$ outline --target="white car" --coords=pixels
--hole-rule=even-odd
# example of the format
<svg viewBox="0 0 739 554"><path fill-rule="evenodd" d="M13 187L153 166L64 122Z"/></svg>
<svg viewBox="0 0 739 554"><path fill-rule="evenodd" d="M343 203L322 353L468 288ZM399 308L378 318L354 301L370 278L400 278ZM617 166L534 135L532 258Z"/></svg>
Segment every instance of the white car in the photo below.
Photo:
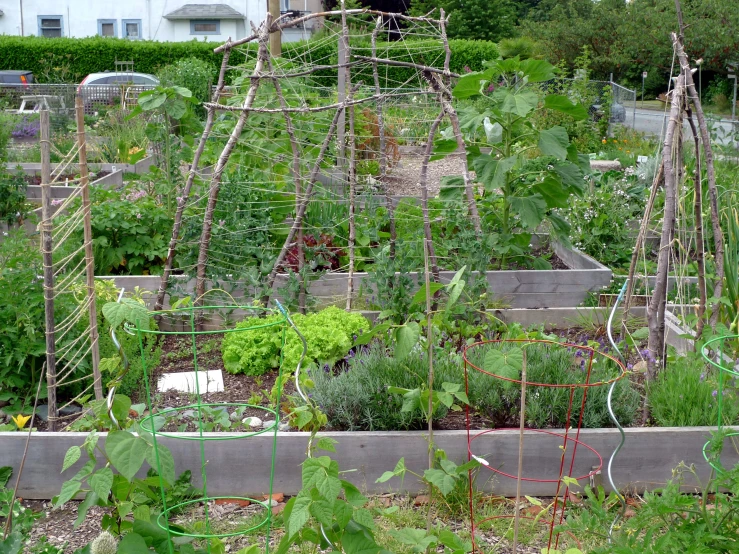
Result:
<svg viewBox="0 0 739 554"><path fill-rule="evenodd" d="M159 80L153 75L143 73L125 72L102 72L90 74L84 78L78 87L77 92L82 96L86 109L94 104L103 104L107 105L114 104L120 97L124 85L130 85L129 89L136 97L140 92L153 88L159 84Z"/></svg>

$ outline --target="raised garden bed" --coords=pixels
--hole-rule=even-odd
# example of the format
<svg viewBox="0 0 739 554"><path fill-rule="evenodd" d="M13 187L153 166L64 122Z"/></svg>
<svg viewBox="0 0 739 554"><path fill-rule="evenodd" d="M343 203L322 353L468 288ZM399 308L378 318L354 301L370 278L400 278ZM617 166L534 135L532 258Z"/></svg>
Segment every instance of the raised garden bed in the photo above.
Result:
<svg viewBox="0 0 739 554"><path fill-rule="evenodd" d="M554 254L570 269L562 270L515 270L487 271L486 276L495 300L514 308L549 308L578 306L585 298L588 292L600 290L609 284L612 274L610 270L592 258L576 250L569 249L558 243L553 243ZM318 299L318 305L329 305L346 296L348 277L346 273L325 273L307 285L309 293ZM155 276L100 276L99 278L114 279L117 287L125 287L128 291L138 286L145 290L154 292L158 290L160 279ZM356 272L354 276L354 289L369 297L372 293L367 272ZM190 292L194 290L195 280L182 276L174 276L178 289ZM274 290L278 291L288 283L288 274L279 274L275 282ZM440 282L447 283L453 278L455 271L440 271ZM409 276L417 282L423 278L422 273L412 272ZM244 291L237 288L235 296L242 296Z"/></svg>

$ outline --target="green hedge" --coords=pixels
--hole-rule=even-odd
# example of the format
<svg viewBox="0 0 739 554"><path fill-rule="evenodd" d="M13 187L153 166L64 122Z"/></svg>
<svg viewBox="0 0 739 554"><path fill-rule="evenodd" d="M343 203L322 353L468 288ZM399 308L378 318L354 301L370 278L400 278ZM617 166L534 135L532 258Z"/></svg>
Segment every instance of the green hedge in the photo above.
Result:
<svg viewBox="0 0 739 554"><path fill-rule="evenodd" d="M31 70L40 82L53 66L66 63L74 80L78 83L86 74L115 69L115 60L133 60L135 72L155 73L164 66L180 59L194 57L207 62L212 66L214 80L219 70L222 56L213 52L216 43L198 41L180 42L133 41L122 39L95 37L78 39L72 38L61 38L21 37L0 35L0 69ZM452 71L462 73L467 66L473 70L479 69L483 61L499 57L496 43L485 41L450 40L452 53L450 67ZM438 43L431 41L414 41L402 43L386 43L379 46L377 56L409 61L411 51L414 61L440 67L443 61L443 52ZM283 45L283 56L289 59L305 56L306 49L310 49L312 61L317 64L337 63L338 55L336 45L323 41L319 43L287 43ZM381 75L387 79L387 86L392 87L412 76L412 70L400 67L383 68ZM335 84L335 72L324 72L317 81L327 87ZM369 44L351 44L356 52L362 55L370 55ZM373 84L371 72L363 72L355 77L355 82L361 79L368 85ZM239 59L234 55L230 62L239 63Z"/></svg>

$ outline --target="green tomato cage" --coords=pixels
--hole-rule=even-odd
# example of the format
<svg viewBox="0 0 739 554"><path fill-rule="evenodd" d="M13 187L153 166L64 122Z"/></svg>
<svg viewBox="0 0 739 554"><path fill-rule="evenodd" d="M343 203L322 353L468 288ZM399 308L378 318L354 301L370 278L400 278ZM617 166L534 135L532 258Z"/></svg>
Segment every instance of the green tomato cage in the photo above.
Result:
<svg viewBox="0 0 739 554"><path fill-rule="evenodd" d="M157 329L142 328L138 323L126 325L126 332L137 335L142 362L148 414L140 423L140 429L152 437L163 508L157 520L158 526L169 534L169 554L174 554L175 546L187 536L205 552L221 551L220 539L259 532L260 537L264 533L265 552L269 552L273 514L271 507L274 479L277 437L280 420L279 410L242 402L220 403L205 402L198 374L202 370L199 360L206 337L217 338L233 332L248 333L257 329L273 328L275 333L280 333L283 351L289 319L287 313L279 304L277 309L249 306L192 306L149 313L160 322ZM226 497L208 495L208 460L218 456L216 444L222 441L245 440L259 435L272 435L269 481L263 485L267 499L230 495ZM185 406L154 411L152 369L146 365L144 339L145 335L157 335L162 341L167 337L179 337L187 339L192 351L192 365L195 372L193 402ZM197 498L175 503L167 501L167 486L162 477L162 462L158 445L165 444L170 448L177 447L176 441L196 442L200 461L199 475L202 493ZM240 410L260 410L266 418L274 418L274 424L259 430L226 432L205 432L207 411L214 408ZM247 525L234 530L221 528L213 517L213 505L224 499L231 501L246 501L260 509ZM280 315L279 319L260 325L235 329L225 323L234 315L257 316ZM197 432L183 433L163 430L169 418L186 414L197 428ZM198 514L198 520L184 525L174 522L177 515L189 510ZM277 380L281 383L283 378L281 357ZM277 387L276 406L280 403L281 387ZM246 468L248 461L242 458L238 463ZM252 544L259 541L255 535ZM202 518L199 513L198 508L202 508Z"/></svg>

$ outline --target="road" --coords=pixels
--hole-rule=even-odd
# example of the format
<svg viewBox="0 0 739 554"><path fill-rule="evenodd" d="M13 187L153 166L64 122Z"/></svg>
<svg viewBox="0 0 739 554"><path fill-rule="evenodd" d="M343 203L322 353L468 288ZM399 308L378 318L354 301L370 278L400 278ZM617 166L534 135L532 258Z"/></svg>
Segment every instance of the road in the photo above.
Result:
<svg viewBox="0 0 739 554"><path fill-rule="evenodd" d="M669 114L669 109L665 112L647 109L644 109L625 106L626 116L626 120L624 124L644 133L659 136L663 133L667 125ZM729 119L722 119L718 120L709 121L709 132L712 132L714 142L719 144L726 145L730 144L732 135L732 127L735 127L737 133L739 130L739 121L733 121ZM686 122L685 127L686 132L690 133L688 124ZM636 113L634 117L634 110Z"/></svg>

